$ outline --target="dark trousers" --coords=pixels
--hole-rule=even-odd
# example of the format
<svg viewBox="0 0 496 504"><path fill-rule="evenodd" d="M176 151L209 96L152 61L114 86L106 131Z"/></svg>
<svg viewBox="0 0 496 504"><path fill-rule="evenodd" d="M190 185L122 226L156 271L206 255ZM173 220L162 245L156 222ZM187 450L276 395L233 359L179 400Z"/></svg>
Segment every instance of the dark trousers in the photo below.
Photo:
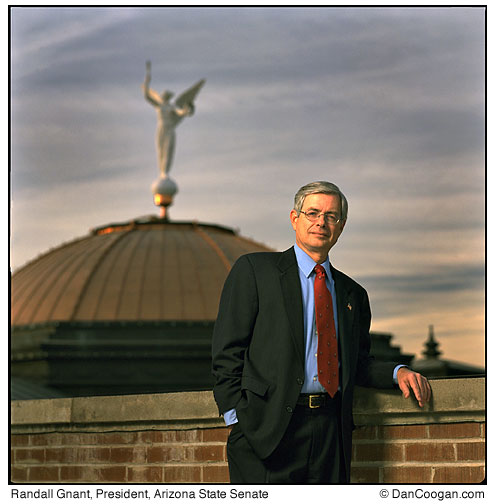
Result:
<svg viewBox="0 0 496 504"><path fill-rule="evenodd" d="M296 406L293 416L280 444L269 458L264 460L259 459L250 446L238 424L233 427L227 442L227 452L231 484L256 483L282 483L286 484L297 483L346 483L346 478L339 433L339 401L331 401L327 406L315 409L302 406Z"/></svg>

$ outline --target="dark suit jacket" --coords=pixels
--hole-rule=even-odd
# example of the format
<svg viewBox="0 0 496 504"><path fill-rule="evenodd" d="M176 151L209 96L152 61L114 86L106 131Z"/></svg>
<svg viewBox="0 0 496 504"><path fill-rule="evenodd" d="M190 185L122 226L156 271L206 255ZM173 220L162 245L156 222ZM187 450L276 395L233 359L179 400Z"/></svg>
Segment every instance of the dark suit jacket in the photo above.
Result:
<svg viewBox="0 0 496 504"><path fill-rule="evenodd" d="M304 380L304 341L302 296L296 256L293 247L282 253L256 253L243 256L235 263L225 283L213 336L213 373L215 378L214 395L221 414L235 407L241 429L257 455L262 459L267 458L277 447L288 425ZM369 355L370 341L369 331L371 316L367 292L349 277L332 268L336 291L338 318L341 398L342 397L341 419L344 454L348 477L351 460L351 446L353 390L355 385L392 388L394 363L375 362Z"/></svg>

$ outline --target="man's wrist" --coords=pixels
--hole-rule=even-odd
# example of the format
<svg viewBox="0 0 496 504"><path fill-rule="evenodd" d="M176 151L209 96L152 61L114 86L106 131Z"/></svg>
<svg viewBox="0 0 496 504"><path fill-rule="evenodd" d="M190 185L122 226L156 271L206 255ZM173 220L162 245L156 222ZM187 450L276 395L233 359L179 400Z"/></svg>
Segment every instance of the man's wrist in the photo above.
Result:
<svg viewBox="0 0 496 504"><path fill-rule="evenodd" d="M399 371L403 368L408 368L409 367L403 364L399 364L394 368L393 375L393 382L396 384L398 384L398 380L397 376Z"/></svg>

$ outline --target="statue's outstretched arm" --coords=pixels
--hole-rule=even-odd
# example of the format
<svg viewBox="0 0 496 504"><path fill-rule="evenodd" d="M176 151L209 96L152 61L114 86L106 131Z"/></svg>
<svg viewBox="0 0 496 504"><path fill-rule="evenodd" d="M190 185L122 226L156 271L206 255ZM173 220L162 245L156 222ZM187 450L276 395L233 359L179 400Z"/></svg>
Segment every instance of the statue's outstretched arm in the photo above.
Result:
<svg viewBox="0 0 496 504"><path fill-rule="evenodd" d="M158 107L162 105L162 101L160 95L154 90L150 88L145 84L142 84L142 88L144 92L144 96L147 101L153 105L153 106Z"/></svg>
<svg viewBox="0 0 496 504"><path fill-rule="evenodd" d="M189 116L193 115L194 111L194 105L192 104L186 104L185 106L179 107L176 106L174 110L176 114L180 117Z"/></svg>
<svg viewBox="0 0 496 504"><path fill-rule="evenodd" d="M162 105L162 100L159 94L154 90L149 87L149 84L151 80L151 62L147 60L146 65L146 72L144 82L141 86L143 90L145 99L150 102L154 106L158 106Z"/></svg>

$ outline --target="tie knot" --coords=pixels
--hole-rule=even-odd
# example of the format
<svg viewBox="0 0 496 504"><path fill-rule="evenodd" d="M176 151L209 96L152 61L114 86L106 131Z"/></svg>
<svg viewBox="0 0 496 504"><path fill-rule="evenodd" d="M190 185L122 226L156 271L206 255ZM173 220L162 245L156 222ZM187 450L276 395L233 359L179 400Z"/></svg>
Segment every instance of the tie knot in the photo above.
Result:
<svg viewBox="0 0 496 504"><path fill-rule="evenodd" d="M314 269L317 275L324 275L325 277L325 270L322 265L318 264L317 264Z"/></svg>

